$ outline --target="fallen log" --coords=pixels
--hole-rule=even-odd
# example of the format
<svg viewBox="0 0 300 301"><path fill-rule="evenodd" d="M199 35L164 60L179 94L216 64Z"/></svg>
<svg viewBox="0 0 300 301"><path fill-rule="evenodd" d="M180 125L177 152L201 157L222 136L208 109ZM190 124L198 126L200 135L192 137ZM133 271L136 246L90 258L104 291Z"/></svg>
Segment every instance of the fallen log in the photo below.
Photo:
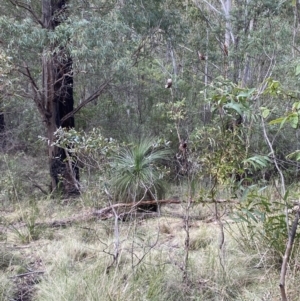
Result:
<svg viewBox="0 0 300 301"><path fill-rule="evenodd" d="M141 206L157 205L170 204L179 204L182 202L177 199L165 199L163 200L157 200L143 201L127 203L119 203L103 208L99 210L92 210L83 214L76 215L69 218L47 222L35 223L36 226L57 228L55 227L65 227L70 225L76 222L81 222L95 220L106 220L115 217L114 211L122 209L127 209L127 212L121 212L118 214L121 220L125 216L123 215L128 215L130 212L133 213ZM152 214L156 212L152 212L148 215L154 217L159 215L157 214ZM146 211L144 215L146 217Z"/></svg>
<svg viewBox="0 0 300 301"><path fill-rule="evenodd" d="M132 215L133 218L138 218L142 219L145 218L158 217L161 215L157 212L149 212L144 210L138 212L139 207L154 205L179 204L183 204L187 201L183 201L178 198L173 199L153 200L142 201L127 203L120 203L114 204L104 208L96 210L92 209L83 213L64 219L44 222L36 222L34 226L37 227L46 227L55 228L71 226L74 223L84 222L88 221L97 220L105 220L116 217L115 216L116 213L120 219L125 220L128 216ZM220 199L218 200L204 200L197 201L191 200L192 203L204 203L208 204L213 203L238 203L239 201L235 199ZM19 223L12 225L7 225L10 226L17 228L25 227L27 223ZM174 217L180 217L175 214Z"/></svg>
<svg viewBox="0 0 300 301"><path fill-rule="evenodd" d="M135 202L127 203L120 203L114 204L108 207L96 211L93 213L97 216L99 215L101 216L106 213L112 211L123 208L125 209L130 208L131 210L135 210L141 207L146 206L156 205L171 204L179 204L182 202L178 199L167 199L163 200L151 200Z"/></svg>

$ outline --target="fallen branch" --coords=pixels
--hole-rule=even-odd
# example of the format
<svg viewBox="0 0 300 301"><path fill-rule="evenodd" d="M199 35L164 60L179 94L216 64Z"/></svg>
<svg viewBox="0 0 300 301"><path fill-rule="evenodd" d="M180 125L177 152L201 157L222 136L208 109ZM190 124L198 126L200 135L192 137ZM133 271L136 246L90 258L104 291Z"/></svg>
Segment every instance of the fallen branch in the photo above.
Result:
<svg viewBox="0 0 300 301"><path fill-rule="evenodd" d="M131 214L136 211L139 207L144 206L154 205L171 204L180 204L181 202L180 200L167 199L163 200L158 200L144 201L129 203L120 203L109 206L99 210L92 210L88 212L70 217L65 219L48 222L41 222L35 223L35 226L55 228L60 227L66 227L72 225L73 223L94 220L106 220L114 217L113 209L114 210L122 208L126 209L130 209ZM129 215L128 211L126 213L122 212L119 215L120 219L124 219L124 215ZM25 222L23 226L26 226ZM145 214L142 216L146 216Z"/></svg>
<svg viewBox="0 0 300 301"><path fill-rule="evenodd" d="M10 279L23 277L34 274L43 274L46 272L42 271L32 271L30 272L19 274L12 276L8 277L9 279L10 277Z"/></svg>
<svg viewBox="0 0 300 301"><path fill-rule="evenodd" d="M163 200L155 200L143 201L127 203L118 203L105 208L99 210L94 212L94 213L97 217L98 215L102 216L102 215L115 209L122 208L129 208L134 209L145 206L157 205L170 204L180 204L181 202L180 200L176 199L167 199Z"/></svg>
<svg viewBox="0 0 300 301"><path fill-rule="evenodd" d="M157 217L162 216L157 212L153 212L142 209L144 208L142 207L154 205L179 204L186 202L181 200L177 199L152 200L135 202L127 203L119 203L97 210L92 209L83 213L64 219L47 222L39 222L35 223L34 227L46 227L55 228L71 226L74 223L84 222L94 220L106 220L114 217L114 210L119 211L118 215L120 219L124 220L128 220L128 217L143 219ZM199 201L199 203L238 203L238 200L234 199L221 199L213 201ZM7 225L16 228L26 227L26 223L17 223L19 224ZM182 216L177 214L173 214L169 216L171 217L182 218ZM197 219L201 220L204 218L191 217L191 219ZM0 227L0 230L5 227L6 229L7 226ZM126 211L121 211L121 209L126 209ZM191 202L195 202L193 199Z"/></svg>

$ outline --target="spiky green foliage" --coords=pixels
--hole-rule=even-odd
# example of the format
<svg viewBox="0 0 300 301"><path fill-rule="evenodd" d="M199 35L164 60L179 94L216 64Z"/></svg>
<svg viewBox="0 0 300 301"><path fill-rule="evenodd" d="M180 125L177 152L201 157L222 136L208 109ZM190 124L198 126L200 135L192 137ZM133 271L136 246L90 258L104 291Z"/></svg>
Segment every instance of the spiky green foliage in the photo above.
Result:
<svg viewBox="0 0 300 301"><path fill-rule="evenodd" d="M138 201L144 199L154 199L162 197L164 191L163 176L166 170L160 167L163 160L168 160L170 153L168 149L160 147L153 138L142 138L138 143L125 147L114 157L113 164L113 171L112 187L117 199L124 201Z"/></svg>

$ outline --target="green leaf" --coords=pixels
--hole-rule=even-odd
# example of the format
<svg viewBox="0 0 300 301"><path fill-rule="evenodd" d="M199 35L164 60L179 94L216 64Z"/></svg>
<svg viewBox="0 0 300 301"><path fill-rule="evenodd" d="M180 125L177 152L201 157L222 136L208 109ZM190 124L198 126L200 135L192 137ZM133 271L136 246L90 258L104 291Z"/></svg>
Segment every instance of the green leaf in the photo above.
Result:
<svg viewBox="0 0 300 301"><path fill-rule="evenodd" d="M300 150L297 150L293 152L286 156L287 159L296 160L296 161L300 161Z"/></svg>
<svg viewBox="0 0 300 301"><path fill-rule="evenodd" d="M283 200L286 201L287 201L289 195L289 191L288 189L283 197Z"/></svg>
<svg viewBox="0 0 300 301"><path fill-rule="evenodd" d="M253 92L257 89L253 88L245 91L240 92L237 96L238 100L240 98L249 98L253 93Z"/></svg>
<svg viewBox="0 0 300 301"><path fill-rule="evenodd" d="M246 209L242 209L243 212L251 219L257 223L258 222L256 217L248 210Z"/></svg>
<svg viewBox="0 0 300 301"><path fill-rule="evenodd" d="M261 107L262 113L263 118L267 118L269 116L270 112L271 111L267 108L263 107Z"/></svg>
<svg viewBox="0 0 300 301"><path fill-rule="evenodd" d="M269 122L270 125L272 125L280 123L280 128L287 122L289 122L292 127L296 129L298 127L299 123L299 117L297 112L292 112L287 116L278 118Z"/></svg>
<svg viewBox="0 0 300 301"><path fill-rule="evenodd" d="M257 156L250 157L243 161L244 164L251 164L255 170L265 168L271 161L269 157L268 156L256 155Z"/></svg>
<svg viewBox="0 0 300 301"><path fill-rule="evenodd" d="M243 221L247 223L249 223L249 222L246 218L239 214L237 216L239 217L234 219L239 222L243 222Z"/></svg>
<svg viewBox="0 0 300 301"><path fill-rule="evenodd" d="M297 65L296 67L295 74L296 76L300 74L300 65Z"/></svg>
<svg viewBox="0 0 300 301"><path fill-rule="evenodd" d="M299 119L298 115L299 114L295 113L291 115L291 117L290 115L288 119L290 123L292 128L296 129L298 127Z"/></svg>
<svg viewBox="0 0 300 301"><path fill-rule="evenodd" d="M282 128L282 127L285 123L287 121L288 117L281 117L279 118L278 118L269 122L270 126L271 125L279 124L280 122L280 128Z"/></svg>
<svg viewBox="0 0 300 301"><path fill-rule="evenodd" d="M265 89L264 94L267 94L276 95L280 94L280 82L278 81L276 81L271 78L267 79L267 81L268 85L266 91Z"/></svg>
<svg viewBox="0 0 300 301"><path fill-rule="evenodd" d="M231 102L229 103L225 105L224 104L224 108L231 109L235 111L240 115L243 115L243 111L244 107L242 104L234 102Z"/></svg>
<svg viewBox="0 0 300 301"><path fill-rule="evenodd" d="M292 107L292 109L293 111L298 110L300 109L300 102L295 102Z"/></svg>

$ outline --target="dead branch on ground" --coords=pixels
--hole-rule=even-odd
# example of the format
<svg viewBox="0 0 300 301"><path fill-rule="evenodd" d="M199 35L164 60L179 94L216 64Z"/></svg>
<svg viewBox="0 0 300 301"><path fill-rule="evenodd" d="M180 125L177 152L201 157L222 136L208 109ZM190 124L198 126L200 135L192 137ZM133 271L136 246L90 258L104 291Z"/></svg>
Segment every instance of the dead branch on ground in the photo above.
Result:
<svg viewBox="0 0 300 301"><path fill-rule="evenodd" d="M34 226L36 227L55 228L71 226L72 224L77 223L95 220L106 220L115 217L114 210L125 210L119 213L119 218L126 221L128 217L140 219L153 218L157 217L162 216L159 212L153 212L145 210L138 211L139 207L155 205L178 204L184 203L184 200L180 200L176 198L176 199L153 200L125 203L118 203L98 210L92 209L88 210L83 213L79 214L63 219L51 221L43 222L36 222ZM234 204L238 203L238 200L234 199L221 199L213 201L219 203L228 204L226 203ZM25 227L26 223L13 224L7 226L13 226L17 228ZM174 213L176 214L170 214L170 217L178 218L182 218L182 215ZM201 200L199 203L205 203L209 204L214 202L209 200L205 201ZM8 227L0 225L0 230ZM191 202L198 203L197 201L191 200ZM191 217L191 219L199 219L194 217ZM204 218L198 218L201 220Z"/></svg>

